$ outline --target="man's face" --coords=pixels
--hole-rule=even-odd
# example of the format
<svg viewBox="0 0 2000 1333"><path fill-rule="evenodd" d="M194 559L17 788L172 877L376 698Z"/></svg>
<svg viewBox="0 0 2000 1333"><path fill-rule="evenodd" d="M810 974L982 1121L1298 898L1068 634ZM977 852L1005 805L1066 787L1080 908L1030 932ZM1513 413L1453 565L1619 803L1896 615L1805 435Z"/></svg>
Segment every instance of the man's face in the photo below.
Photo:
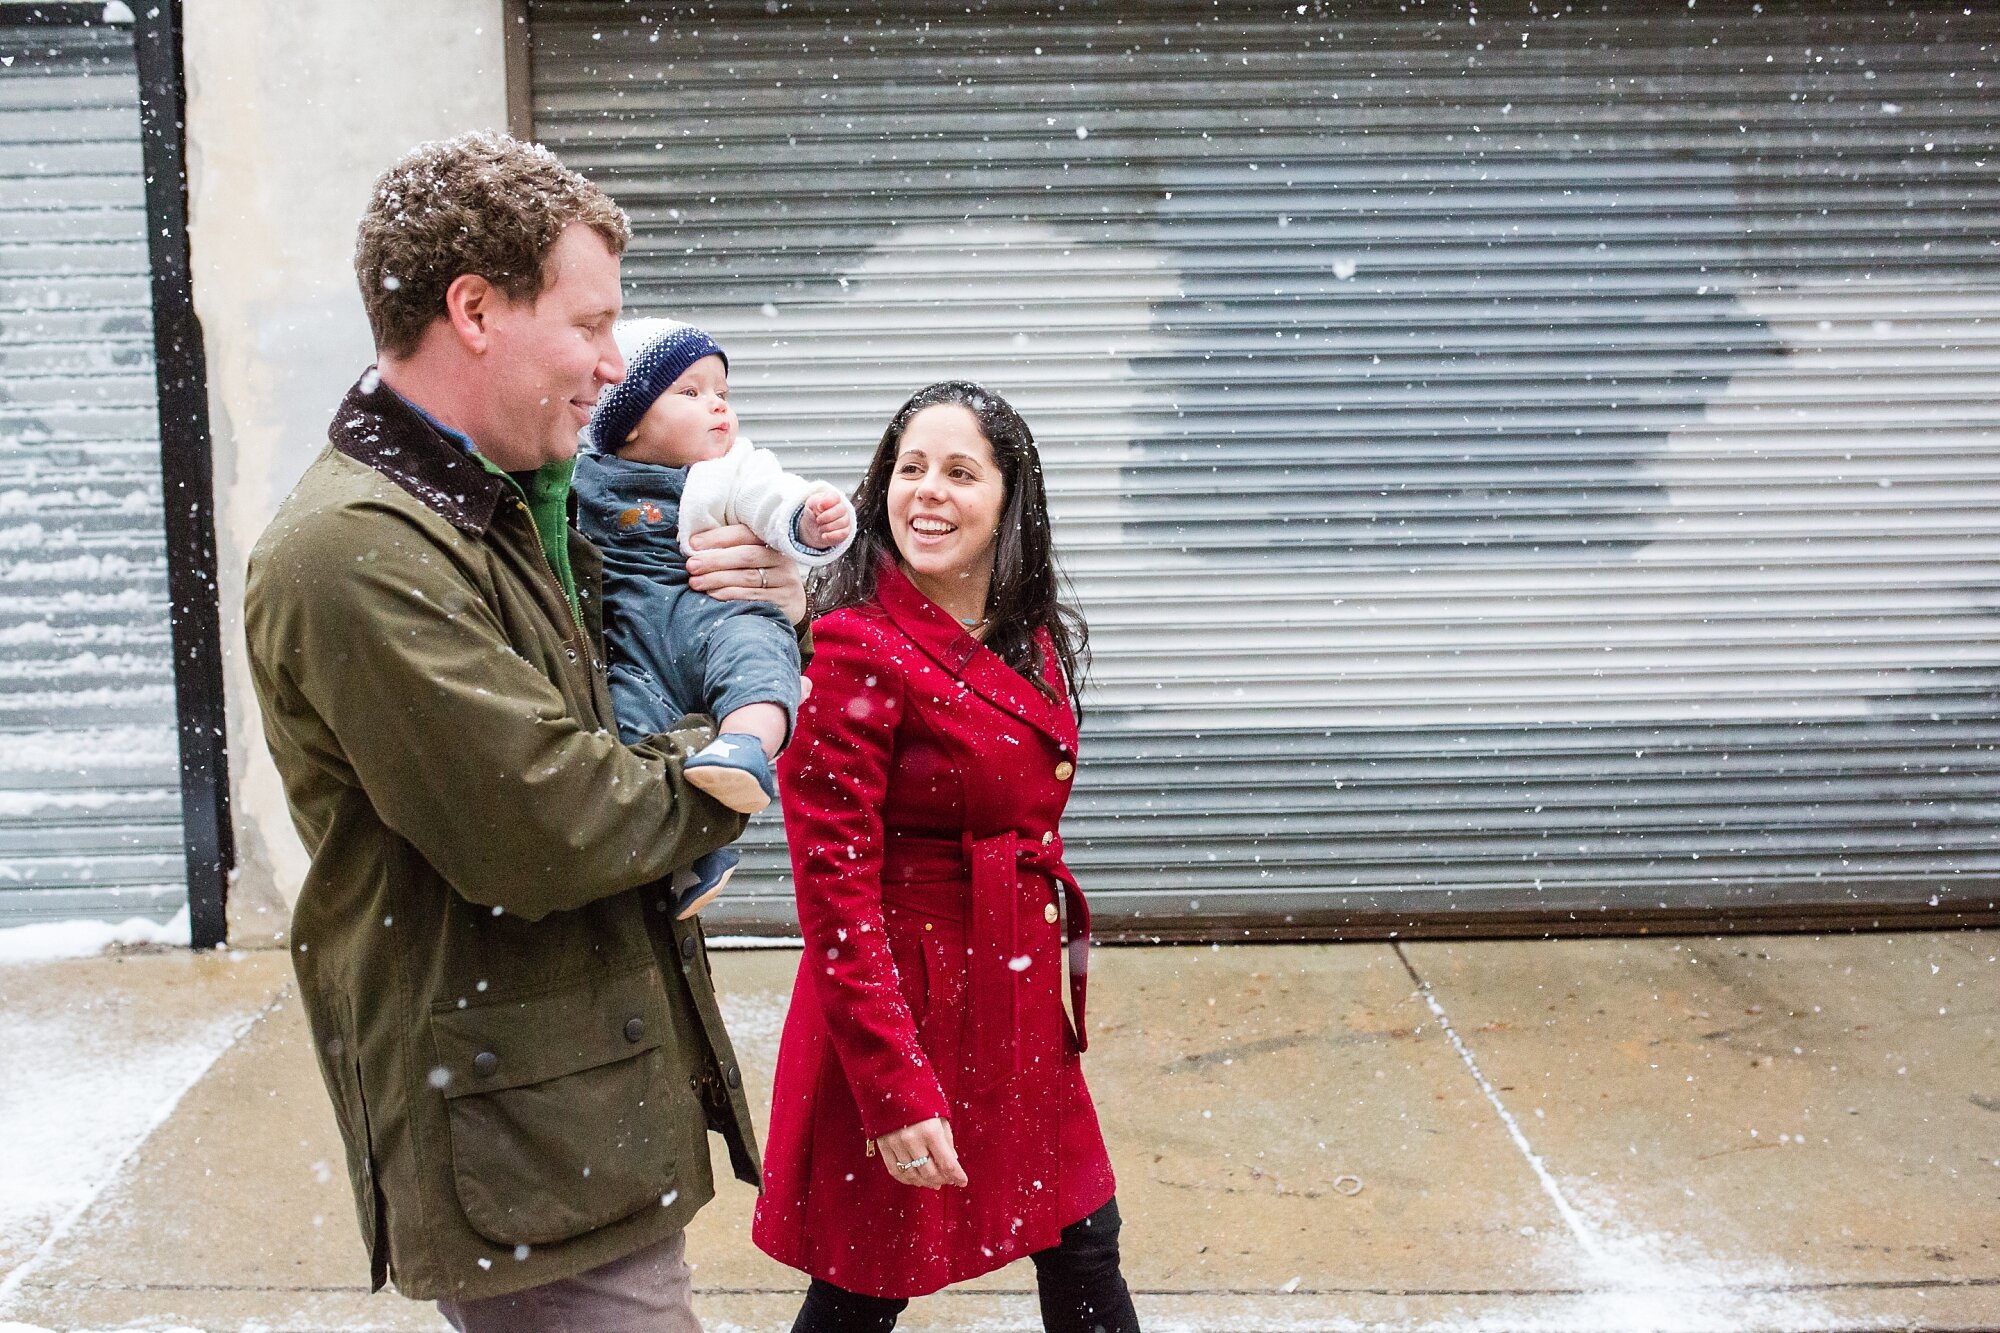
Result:
<svg viewBox="0 0 2000 1333"><path fill-rule="evenodd" d="M579 432L588 420L601 389L622 379L625 366L611 333L621 307L620 260L587 224L571 223L549 252L543 289L535 300L514 302L497 293L486 327L489 339L483 365L494 410L476 443L500 467L519 472L575 456Z"/></svg>

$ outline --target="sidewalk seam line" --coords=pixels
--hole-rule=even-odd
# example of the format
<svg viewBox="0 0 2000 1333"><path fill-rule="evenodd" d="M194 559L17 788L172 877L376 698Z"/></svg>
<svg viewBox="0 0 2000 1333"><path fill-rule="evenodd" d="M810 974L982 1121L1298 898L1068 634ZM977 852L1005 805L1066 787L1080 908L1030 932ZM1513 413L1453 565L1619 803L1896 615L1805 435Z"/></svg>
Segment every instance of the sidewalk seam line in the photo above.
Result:
<svg viewBox="0 0 2000 1333"><path fill-rule="evenodd" d="M127 1149L106 1167L102 1179L60 1219L34 1251L0 1280L0 1316L9 1313L26 1279L50 1257L72 1230L118 1178L194 1087L202 1081L226 1052L232 1050L253 1027L280 1007L287 996L288 986L281 984L276 995L241 1021L213 1056L165 1099Z"/></svg>
<svg viewBox="0 0 2000 1333"><path fill-rule="evenodd" d="M1398 940L1392 947L1427 1005L1470 1074L1498 1116L1509 1137L1527 1162L1541 1187L1579 1244L1593 1261L1603 1264L1608 1256L1586 1221L1566 1197L1541 1157L1533 1148L1517 1120L1504 1103L1494 1085L1484 1074L1469 1048L1456 1030L1428 982L1415 967Z"/></svg>

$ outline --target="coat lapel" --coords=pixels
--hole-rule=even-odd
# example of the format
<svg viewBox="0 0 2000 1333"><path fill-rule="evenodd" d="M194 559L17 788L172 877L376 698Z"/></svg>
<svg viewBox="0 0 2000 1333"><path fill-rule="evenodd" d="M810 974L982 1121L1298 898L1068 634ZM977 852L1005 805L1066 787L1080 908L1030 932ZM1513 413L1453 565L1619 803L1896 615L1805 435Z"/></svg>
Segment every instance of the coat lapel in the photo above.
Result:
<svg viewBox="0 0 2000 1333"><path fill-rule="evenodd" d="M1060 702L1054 703L990 649L968 634L956 620L917 590L893 559L884 561L878 574L877 599L900 630L940 666L988 701L1053 738L1065 753L1074 753L1078 738L1075 717L1069 706L1047 635L1040 636L1045 667Z"/></svg>
<svg viewBox="0 0 2000 1333"><path fill-rule="evenodd" d="M387 476L459 529L479 536L492 522L506 483L481 463L444 438L380 378L373 368L347 394L329 430L333 448Z"/></svg>

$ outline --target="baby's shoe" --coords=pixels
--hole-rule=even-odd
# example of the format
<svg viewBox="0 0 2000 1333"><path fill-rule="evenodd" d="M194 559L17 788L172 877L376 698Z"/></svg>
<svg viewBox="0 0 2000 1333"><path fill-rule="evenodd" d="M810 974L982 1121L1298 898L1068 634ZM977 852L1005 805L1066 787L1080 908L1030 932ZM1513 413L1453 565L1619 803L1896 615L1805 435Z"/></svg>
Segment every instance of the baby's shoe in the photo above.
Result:
<svg viewBox="0 0 2000 1333"><path fill-rule="evenodd" d="M774 774L759 738L746 733L724 733L685 762L684 771L688 781L736 812L751 814L765 809L777 794Z"/></svg>
<svg viewBox="0 0 2000 1333"><path fill-rule="evenodd" d="M719 895L733 874L740 859L739 853L732 848L724 848L698 858L688 869L675 872L673 883L677 896L676 918L684 920L697 914Z"/></svg>

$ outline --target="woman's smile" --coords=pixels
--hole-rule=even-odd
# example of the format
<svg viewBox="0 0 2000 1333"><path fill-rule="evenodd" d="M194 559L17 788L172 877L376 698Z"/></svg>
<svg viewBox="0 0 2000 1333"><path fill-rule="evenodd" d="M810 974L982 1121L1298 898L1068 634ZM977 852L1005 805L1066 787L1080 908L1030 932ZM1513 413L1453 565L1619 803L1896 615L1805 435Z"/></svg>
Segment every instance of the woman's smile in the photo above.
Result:
<svg viewBox="0 0 2000 1333"><path fill-rule="evenodd" d="M889 482L886 505L891 532L904 563L921 588L963 619L982 615L1005 494L1004 480L976 417L961 404L943 403L925 409L909 419Z"/></svg>

